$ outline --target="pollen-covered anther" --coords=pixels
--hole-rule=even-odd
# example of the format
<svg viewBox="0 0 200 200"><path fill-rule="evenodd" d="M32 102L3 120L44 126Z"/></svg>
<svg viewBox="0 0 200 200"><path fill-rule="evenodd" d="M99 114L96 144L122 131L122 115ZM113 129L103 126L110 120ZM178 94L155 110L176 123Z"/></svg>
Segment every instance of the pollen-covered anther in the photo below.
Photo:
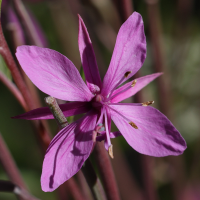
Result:
<svg viewBox="0 0 200 200"><path fill-rule="evenodd" d="M113 150L113 145L111 144L108 149L108 153L111 158L114 159Z"/></svg>
<svg viewBox="0 0 200 200"><path fill-rule="evenodd" d="M132 71L127 71L124 75L126 79L129 75L130 73L131 75Z"/></svg>
<svg viewBox="0 0 200 200"><path fill-rule="evenodd" d="M137 125L135 123L131 122L128 123L133 127L133 128L138 129Z"/></svg>
<svg viewBox="0 0 200 200"><path fill-rule="evenodd" d="M137 81L136 79L132 82L131 87L134 87Z"/></svg>
<svg viewBox="0 0 200 200"><path fill-rule="evenodd" d="M142 106L146 106L150 105L154 103L154 101L148 101L144 103L142 103Z"/></svg>
<svg viewBox="0 0 200 200"><path fill-rule="evenodd" d="M88 85L88 87L93 94L95 94L99 92L100 90L100 88L98 86L91 83Z"/></svg>

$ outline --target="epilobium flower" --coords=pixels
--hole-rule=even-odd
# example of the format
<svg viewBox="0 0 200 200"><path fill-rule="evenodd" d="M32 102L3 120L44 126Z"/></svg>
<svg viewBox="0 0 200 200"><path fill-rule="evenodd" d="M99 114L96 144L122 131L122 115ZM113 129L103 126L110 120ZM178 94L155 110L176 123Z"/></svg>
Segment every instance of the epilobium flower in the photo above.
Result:
<svg viewBox="0 0 200 200"><path fill-rule="evenodd" d="M102 83L99 73L91 41L83 21L79 16L79 31L78 42L82 64L86 79L86 84L85 84L76 68L68 58L53 50L31 46L24 46L18 47L16 55L23 69L36 86L41 90L49 95L60 99L74 102L64 104L60 106L63 112L66 117L77 114L86 113L83 117L64 128L54 137L47 150L44 160L41 181L43 191L52 191L75 174L82 166L85 161L90 155L94 142L104 140L105 146L112 158L113 156L111 138L123 135L127 142L137 151L143 154L159 157L170 155L177 155L182 154L186 147L186 143L180 134L168 119L155 108L148 106L154 102L150 101L145 103L118 103L121 101L133 95L162 73L157 73L133 80L118 88L123 83L133 76L141 67L146 57L146 41L144 33L142 17L135 11L120 28L109 68ZM52 119L53 116L48 108L40 108L16 117L27 119ZM111 132L111 120L113 120L120 132Z"/></svg>

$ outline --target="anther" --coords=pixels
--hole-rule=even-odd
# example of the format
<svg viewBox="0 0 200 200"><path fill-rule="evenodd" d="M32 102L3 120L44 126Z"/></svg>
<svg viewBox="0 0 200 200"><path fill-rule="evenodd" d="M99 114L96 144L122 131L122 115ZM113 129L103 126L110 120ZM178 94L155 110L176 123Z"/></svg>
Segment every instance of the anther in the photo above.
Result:
<svg viewBox="0 0 200 200"><path fill-rule="evenodd" d="M144 103L142 103L142 106L146 106L150 105L154 103L154 101L148 101Z"/></svg>
<svg viewBox="0 0 200 200"><path fill-rule="evenodd" d="M131 122L128 123L133 127L133 128L138 129L137 125L135 123Z"/></svg>
<svg viewBox="0 0 200 200"><path fill-rule="evenodd" d="M126 79L129 75L130 73L131 75L132 71L127 71L124 75Z"/></svg>
<svg viewBox="0 0 200 200"><path fill-rule="evenodd" d="M109 156L113 159L114 159L113 150L113 145L111 144L108 149Z"/></svg>
<svg viewBox="0 0 200 200"><path fill-rule="evenodd" d="M131 87L134 87L137 81L136 79L132 82Z"/></svg>
<svg viewBox="0 0 200 200"><path fill-rule="evenodd" d="M100 88L98 86L91 83L88 85L88 86L91 92L94 94L98 93L100 90Z"/></svg>

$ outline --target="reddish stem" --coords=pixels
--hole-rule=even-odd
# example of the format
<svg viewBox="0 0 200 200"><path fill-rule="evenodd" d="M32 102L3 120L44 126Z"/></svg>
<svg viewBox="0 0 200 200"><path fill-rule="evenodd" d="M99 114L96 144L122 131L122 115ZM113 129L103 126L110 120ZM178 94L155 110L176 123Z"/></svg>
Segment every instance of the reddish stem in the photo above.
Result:
<svg viewBox="0 0 200 200"><path fill-rule="evenodd" d="M68 191L69 189L72 196L75 200L84 200L84 197L81 191L80 190L80 189L74 179L75 178L70 178L69 180L64 183L64 187L65 185L67 189L68 187Z"/></svg>
<svg viewBox="0 0 200 200"><path fill-rule="evenodd" d="M21 21L26 28L27 34L31 41L33 45L34 43L37 46L41 46L41 47L43 46L41 41L32 22L30 17L25 8L21 0L13 0L15 10Z"/></svg>
<svg viewBox="0 0 200 200"><path fill-rule="evenodd" d="M88 186L88 185L84 176L82 172L82 170L78 170L80 171L76 174L76 176L78 180L78 182L83 194L84 194L85 199L90 200L94 199L92 197L92 195L90 189Z"/></svg>
<svg viewBox="0 0 200 200"><path fill-rule="evenodd" d="M6 173L11 181L18 186L23 190L27 190L27 187L24 182L16 165L5 143L0 133L0 161ZM25 199L32 200L37 199L28 194L28 192L26 192L29 198L27 198ZM23 198L19 195L20 200L26 200Z"/></svg>
<svg viewBox="0 0 200 200"><path fill-rule="evenodd" d="M128 18L133 12L133 5L132 0L113 0L114 4L115 4L119 14L122 22L125 22Z"/></svg>
<svg viewBox="0 0 200 200"><path fill-rule="evenodd" d="M29 109L34 109L35 107L33 102L32 101L31 96L21 75L13 58L6 41L5 40L2 29L1 22L0 23L0 53L4 59L7 66L10 70L13 78L17 86L21 92L23 96L25 101L27 104Z"/></svg>
<svg viewBox="0 0 200 200"><path fill-rule="evenodd" d="M149 23L149 27L150 35L152 43L153 58L154 62L153 66L155 67L155 71L157 72L161 72L166 70L164 55L161 40L162 35L159 9L159 1L157 0L146 0L147 6L147 11ZM183 188L184 178L185 180L184 173L185 169L184 168L184 164L183 160L181 156L177 157L169 157L169 161L172 165L177 174L174 174L174 177L172 181L174 196L175 194L175 199L179 199L181 195ZM162 78L164 77L159 77L157 80L158 91L160 103L160 109L163 113L169 117L171 109L170 102L172 98L172 94L169 89L170 81L169 82L169 77L167 77L168 83ZM166 72L165 75L165 79L167 75L167 73Z"/></svg>
<svg viewBox="0 0 200 200"><path fill-rule="evenodd" d="M22 107L23 107L25 111L28 111L27 104L25 102L23 97L18 89L1 71L0 73L0 79L2 82L11 92L16 98L19 102Z"/></svg>
<svg viewBox="0 0 200 200"><path fill-rule="evenodd" d="M153 177L152 170L153 172L153 165L154 159L155 158L151 157L141 154L139 154L141 162L142 170L141 168L142 174L143 182L145 190L145 193L146 199L150 200L154 200L158 199L158 196L157 196L154 182ZM141 91L136 94L135 93L134 100L136 102L144 102L143 99L142 93ZM140 77L140 73L138 71L133 78L137 78Z"/></svg>
<svg viewBox="0 0 200 200"><path fill-rule="evenodd" d="M122 199L129 200L133 200L133 199L138 200L142 200L146 199L143 197L145 197L142 191L138 185L133 174L132 175L132 170L129 164L128 162L127 164L126 156L125 156L123 151L122 151L121 147L116 140L114 141L113 142L115 158L112 160L112 164L114 169L115 174L118 184ZM123 172L122 174L122 170L123 168Z"/></svg>
<svg viewBox="0 0 200 200"><path fill-rule="evenodd" d="M25 101L29 110L36 108L36 106L24 81L13 58L9 48L3 34L1 23L0 21L0 53L4 59L5 62L7 66L10 70L13 78ZM35 121L33 122L37 130L37 133L39 134L39 138L41 141L42 146L43 144L43 149L46 150L50 141L50 137L46 131L44 126L43 125L40 121Z"/></svg>
<svg viewBox="0 0 200 200"><path fill-rule="evenodd" d="M97 143L95 146L93 153L95 154L94 157L95 161L97 165L97 168L100 174L100 175L106 195L108 199L109 200L120 200L120 198L114 174L110 160L110 159L108 156L108 154L105 149L103 143Z"/></svg>
<svg viewBox="0 0 200 200"><path fill-rule="evenodd" d="M3 166L8 176L12 182L21 187L25 189L27 189L27 187L22 179L22 178L13 159L3 139L0 133L0 157L1 163Z"/></svg>
<svg viewBox="0 0 200 200"><path fill-rule="evenodd" d="M155 67L155 72L165 72L165 79L167 75L165 63L163 50L161 42L161 30L160 17L158 4L158 0L146 0L149 28L152 45L152 55L154 63L153 62L154 69ZM169 95L169 88L168 86L170 82L167 85L165 80L162 75L161 77L156 78L157 84L159 97L160 97L159 101L159 105L160 109L163 113L169 117L170 113L169 114L170 108L170 99L171 95Z"/></svg>
<svg viewBox="0 0 200 200"><path fill-rule="evenodd" d="M155 189L154 183L153 182L152 171L152 167L150 164L152 163L153 159L153 158L140 154L141 160L142 171L144 187L145 189L145 194L146 198L150 200L154 200L157 199L157 195ZM114 0L120 14L121 20L122 18L122 22L125 22L129 16L133 13L133 8L132 1L130 0L125 0L121 1L117 0ZM134 97L135 102L143 102L142 94L140 90ZM134 78L136 78L140 77L139 71L138 73L137 71Z"/></svg>

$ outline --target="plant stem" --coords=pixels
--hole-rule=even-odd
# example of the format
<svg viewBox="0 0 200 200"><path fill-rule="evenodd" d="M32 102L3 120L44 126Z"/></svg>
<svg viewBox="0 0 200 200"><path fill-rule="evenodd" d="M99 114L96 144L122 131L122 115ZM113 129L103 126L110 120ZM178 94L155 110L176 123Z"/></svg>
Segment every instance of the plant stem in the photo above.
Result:
<svg viewBox="0 0 200 200"><path fill-rule="evenodd" d="M93 168L89 160L87 160L82 168L83 169L83 173L89 186L90 186L91 191L95 200L104 200L105 198L103 194L102 193L102 188L100 182L97 177ZM56 99L50 96L46 98L45 97L45 101L50 108L51 111L60 128L63 128L67 126L68 124L67 120L65 117L56 101ZM68 180L68 181L69 182L71 179Z"/></svg>
<svg viewBox="0 0 200 200"><path fill-rule="evenodd" d="M100 174L101 179L105 190L106 195L108 199L109 200L120 200L120 198L116 182L110 159L103 145L103 143L96 143L93 153L94 153L94 157L95 161L97 164L97 168Z"/></svg>
<svg viewBox="0 0 200 200"><path fill-rule="evenodd" d="M39 200L39 199L34 197L27 192L26 190L22 189L16 185L9 181L1 180L0 181L0 192L11 192L17 195L20 199L27 200Z"/></svg>
<svg viewBox="0 0 200 200"><path fill-rule="evenodd" d="M3 166L8 176L13 183L25 189L27 189L27 187L22 179L22 178L18 169L5 143L0 133L0 159Z"/></svg>
<svg viewBox="0 0 200 200"><path fill-rule="evenodd" d="M113 0L114 4L115 4L121 19L122 23L125 22L132 13L133 11L133 5L132 0Z"/></svg>
<svg viewBox="0 0 200 200"><path fill-rule="evenodd" d="M29 36L32 43L33 44L37 46L43 46L41 41L32 22L30 17L25 8L21 0L12 0L14 5L14 7L18 16L22 22L25 27L26 27L27 35Z"/></svg>
<svg viewBox="0 0 200 200"><path fill-rule="evenodd" d="M163 47L161 42L162 36L161 21L159 9L159 0L146 0L149 25L149 30L152 43L153 58L154 62L153 65L155 68L155 72L167 71L166 70L166 62L164 56ZM174 176L172 180L172 184L173 188L174 196L175 199L179 199L182 193L184 187L185 179L185 168L183 159L182 155L178 157L169 157L168 159L170 163L173 167L175 172L177 172ZM165 73L165 80L164 77L159 77L157 80L158 91L160 104L160 110L167 116L171 118L171 104L172 94L170 91L170 81L167 73Z"/></svg>
<svg viewBox="0 0 200 200"><path fill-rule="evenodd" d="M12 183L7 181L0 181L0 190L1 192L4 188L5 193L7 189L7 192L13 192L18 195L18 197L22 200L26 200L24 199L31 200L36 200L36 198L31 196L27 191L27 187L24 182L16 165L0 133L0 161L5 171Z"/></svg>
<svg viewBox="0 0 200 200"><path fill-rule="evenodd" d="M2 81L2 82L11 92L16 98L20 104L24 109L26 111L28 111L27 104L25 102L23 97L18 89L1 71L0 73L0 81Z"/></svg>
<svg viewBox="0 0 200 200"><path fill-rule="evenodd" d="M3 34L1 23L0 21L0 53L4 59L5 62L7 66L10 70L13 78L25 101L29 110L36 108L36 106L24 81L13 58L9 48ZM46 150L50 141L50 137L44 126L41 122L42 121L34 121L33 123L35 126L37 130L38 136L40 140L44 150Z"/></svg>
<svg viewBox="0 0 200 200"><path fill-rule="evenodd" d="M27 105L28 105L29 109L33 109L35 108L34 104L31 99L31 96L26 85L23 80L21 75L15 62L10 51L6 41L5 40L2 29L1 22L0 23L0 53L4 59L5 62L8 68L10 69L11 73L12 76L16 84L23 96Z"/></svg>
<svg viewBox="0 0 200 200"><path fill-rule="evenodd" d="M91 163L89 159L87 160L86 160L82 168L82 171L90 188L92 193L95 200L105 200L106 198L104 193L103 188L97 176Z"/></svg>
<svg viewBox="0 0 200 200"><path fill-rule="evenodd" d="M152 175L152 167L151 163L153 162L153 158L150 157L145 155L140 154L141 160L143 182L144 186L146 199L150 200L154 200L157 199L157 195L155 190L154 183ZM120 15L122 22L125 22L128 18L133 12L133 8L132 1L130 0L125 0L121 1L117 0L114 0L117 6L118 11L120 14ZM134 96L134 100L137 102L143 102L142 92L140 91ZM140 77L140 73L138 71L133 78L137 78Z"/></svg>

